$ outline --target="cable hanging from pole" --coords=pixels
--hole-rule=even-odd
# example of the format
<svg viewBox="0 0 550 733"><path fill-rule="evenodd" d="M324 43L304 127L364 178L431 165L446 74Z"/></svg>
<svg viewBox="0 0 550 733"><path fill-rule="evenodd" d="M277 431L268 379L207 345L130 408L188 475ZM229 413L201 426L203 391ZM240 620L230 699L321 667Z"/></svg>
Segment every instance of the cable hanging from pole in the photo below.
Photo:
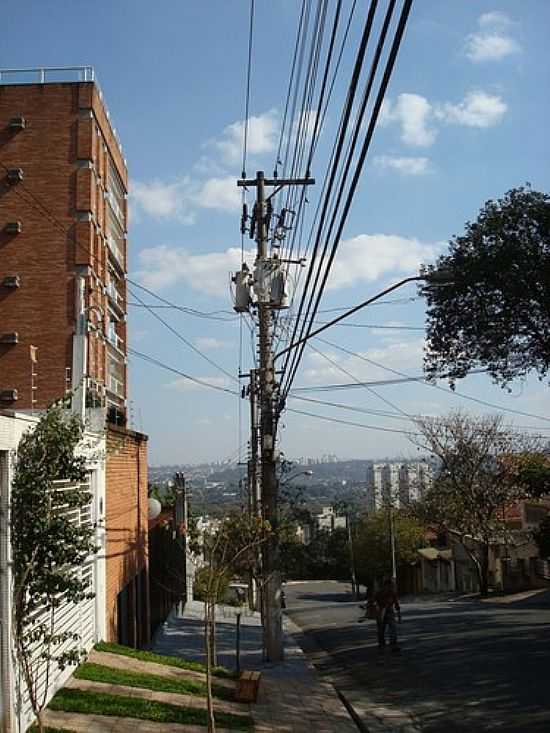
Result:
<svg viewBox="0 0 550 733"><path fill-rule="evenodd" d="M252 58L253 34L255 4L255 0L251 0L250 7L250 16L248 40L248 51L247 70L246 81L245 104L244 136L243 143L242 175L242 179L246 178L246 164L248 140L249 115L250 95L250 89Z"/></svg>

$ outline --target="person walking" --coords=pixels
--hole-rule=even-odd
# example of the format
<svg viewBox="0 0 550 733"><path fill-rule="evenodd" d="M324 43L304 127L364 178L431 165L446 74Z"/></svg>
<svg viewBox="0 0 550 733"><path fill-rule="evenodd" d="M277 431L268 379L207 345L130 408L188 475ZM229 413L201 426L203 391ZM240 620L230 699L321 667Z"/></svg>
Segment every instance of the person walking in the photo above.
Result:
<svg viewBox="0 0 550 733"><path fill-rule="evenodd" d="M389 633L390 646L393 652L399 652L397 641L396 612L399 623L401 623L401 610L397 594L392 580L388 578L384 580L382 588L375 595L375 599L377 614L378 648L379 653L383 653L386 643L386 627Z"/></svg>

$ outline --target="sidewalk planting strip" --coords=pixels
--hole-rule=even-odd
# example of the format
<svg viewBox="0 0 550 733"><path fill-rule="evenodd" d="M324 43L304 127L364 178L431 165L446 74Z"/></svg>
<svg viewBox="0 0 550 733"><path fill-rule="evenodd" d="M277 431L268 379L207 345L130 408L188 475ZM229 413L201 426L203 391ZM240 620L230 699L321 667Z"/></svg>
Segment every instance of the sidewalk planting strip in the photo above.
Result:
<svg viewBox="0 0 550 733"><path fill-rule="evenodd" d="M78 667L73 676L75 679L89 680L102 683L107 683L147 689L155 691L174 693L186 695L206 696L207 692L206 683L192 678L180 677L176 679L155 674L150 674L118 669L91 662L85 662ZM225 687L213 684L213 695L221 699L234 700L234 691Z"/></svg>
<svg viewBox="0 0 550 733"><path fill-rule="evenodd" d="M159 702L154 700L97 692L90 692L73 688L63 688L54 696L49 706L51 710L76 713L123 717L166 723L200 725L207 725L207 711L202 708L183 707L165 702ZM253 731L253 721L249 715L238 715L226 712L216 712L215 717L220 726L233 730L248 733Z"/></svg>
<svg viewBox="0 0 550 733"><path fill-rule="evenodd" d="M140 650L110 642L100 642L95 645L94 649L100 652L105 652L128 657L169 667L174 667L202 673L206 675L206 666L199 662L187 660L175 656L163 655L148 651ZM216 676L228 678L234 678L236 673L219 666L213 669L212 673Z"/></svg>

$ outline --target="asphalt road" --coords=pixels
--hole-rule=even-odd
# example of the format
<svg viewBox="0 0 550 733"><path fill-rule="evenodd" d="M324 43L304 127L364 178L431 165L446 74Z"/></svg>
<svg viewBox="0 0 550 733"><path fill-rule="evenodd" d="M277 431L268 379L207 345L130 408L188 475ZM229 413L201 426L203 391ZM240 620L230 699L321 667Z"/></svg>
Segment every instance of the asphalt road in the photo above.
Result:
<svg viewBox="0 0 550 733"><path fill-rule="evenodd" d="M418 727L427 733L502 731L509 733L550 733L550 592L505 602L469 600L405 600L402 604L403 623L400 628L401 656L387 654L382 664L377 658L375 621L357 622L361 612L349 594L349 586L329 581L286 585L287 614L303 630L299 641L321 672L326 675L344 692L373 704L409 711Z"/></svg>

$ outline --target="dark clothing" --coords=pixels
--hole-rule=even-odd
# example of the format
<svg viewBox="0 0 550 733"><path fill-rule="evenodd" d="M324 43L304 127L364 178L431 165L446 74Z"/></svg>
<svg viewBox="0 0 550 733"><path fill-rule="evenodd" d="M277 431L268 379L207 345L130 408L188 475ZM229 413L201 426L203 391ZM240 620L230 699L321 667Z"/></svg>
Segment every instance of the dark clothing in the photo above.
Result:
<svg viewBox="0 0 550 733"><path fill-rule="evenodd" d="M395 608L398 612L400 609L398 598L396 593L393 589L388 587L383 587L375 596L375 601L381 612L387 608Z"/></svg>
<svg viewBox="0 0 550 733"><path fill-rule="evenodd" d="M397 646L397 632L395 615L392 607L388 607L381 613L377 619L378 645L380 649L385 646L386 627L388 629L390 642L391 646Z"/></svg>
<svg viewBox="0 0 550 733"><path fill-rule="evenodd" d="M396 610L400 614L400 608L398 598L393 588L385 586L375 596L375 600L378 612L377 619L378 643L379 649L385 646L386 627L388 630L391 647L396 647L397 643L397 632L395 614Z"/></svg>

